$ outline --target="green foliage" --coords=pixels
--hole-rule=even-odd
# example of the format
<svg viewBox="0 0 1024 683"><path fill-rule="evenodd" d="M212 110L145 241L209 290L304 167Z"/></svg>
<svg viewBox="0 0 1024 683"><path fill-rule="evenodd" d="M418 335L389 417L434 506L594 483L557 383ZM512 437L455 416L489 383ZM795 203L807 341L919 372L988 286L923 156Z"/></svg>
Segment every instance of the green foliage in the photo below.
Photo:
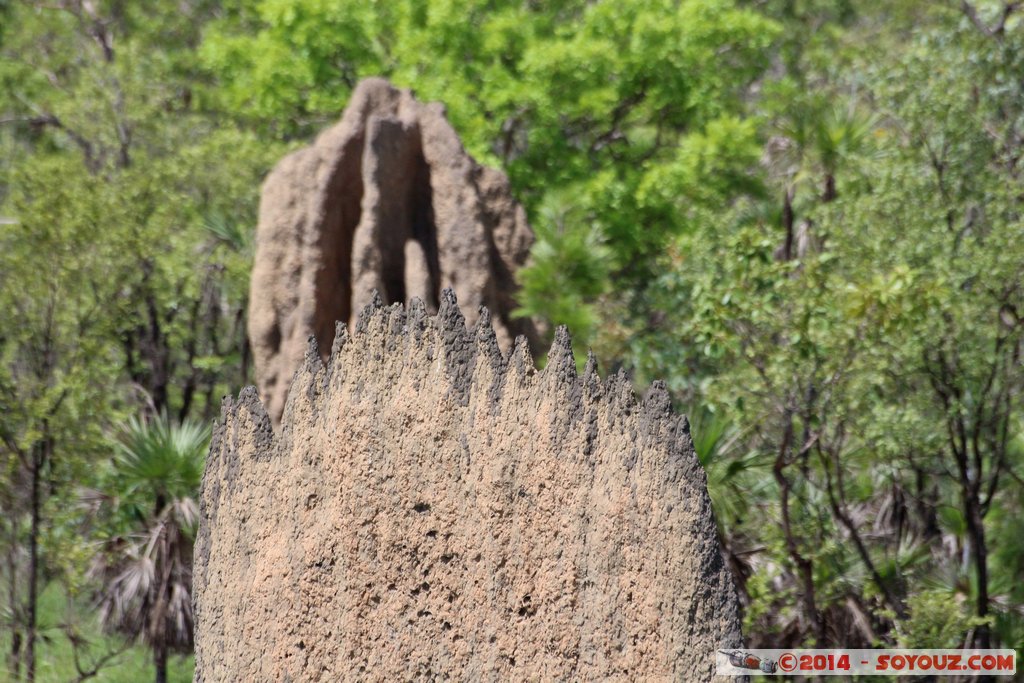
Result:
<svg viewBox="0 0 1024 683"><path fill-rule="evenodd" d="M955 648L961 646L963 634L969 630L973 624L963 605L957 604L955 596L943 590L927 590L908 597L908 604L911 616L904 624L905 629L900 635L900 645L909 648Z"/></svg>
<svg viewBox="0 0 1024 683"><path fill-rule="evenodd" d="M120 496L130 498L138 495L151 503L189 497L198 490L209 437L209 428L188 421L176 426L165 415L147 422L131 417L123 426L114 468L121 483L117 486Z"/></svg>
<svg viewBox="0 0 1024 683"><path fill-rule="evenodd" d="M198 106L206 86L196 69L197 30L219 10L215 2L152 6L103 1L92 3L19 3L4 6L0 27L0 250L0 437L0 513L5 564L17 570L5 573L6 626L21 639L21 658L30 628L29 576L57 578L75 597L89 594L93 586L86 573L91 554L81 540L85 527L75 505L79 486L97 487L100 460L114 451L113 428L127 415L148 412L211 419L220 397L247 382L245 316L251 243L238 226L253 224L259 180L281 148ZM32 513L32 488L39 490L38 514ZM26 553L34 537L40 549L34 558ZM176 489L196 487L195 473ZM221 232L207 228L220 215Z"/></svg>
<svg viewBox="0 0 1024 683"><path fill-rule="evenodd" d="M1001 75L1018 64L1024 44L1018 31L999 42L945 16L900 44L898 66L852 50L850 73L814 73L826 84L775 114L765 155L766 183L784 200L782 215L758 206L757 194L713 215L704 229L680 235L662 260L663 272L648 293L664 313L659 326L632 343L639 377L666 376L683 397L703 403L749 431L731 458L742 464L750 447L761 456L760 476L775 479L781 489L743 499L770 519L790 518L780 537L742 523L732 527L731 553L768 541L749 563L751 592L763 573L794 586L789 600L819 643L828 637L827 631L864 623L863 614L896 624L846 636L865 642L988 642L990 630L1001 643L1018 642L1021 602L1005 579L1018 573L1016 543L994 561L975 552L982 542L993 549L1011 533L1002 512L1020 498L1021 482L1015 447L1023 424L1017 402L1024 386L1019 360L1022 344L1024 241L1014 159L1020 148L1020 92ZM761 605L747 618L752 628L778 628L785 620L758 621L771 613ZM938 613L939 595L963 605L959 611ZM951 588L920 594L915 587L937 583ZM815 603L808 603L804 576L813 578ZM936 544L955 550L953 558L928 549ZM726 504L716 503L727 519L741 518ZM709 466L709 487L723 487ZM752 591L753 602L769 599Z"/></svg>
<svg viewBox="0 0 1024 683"><path fill-rule="evenodd" d="M94 612L87 601L69 599L58 583L51 583L43 593L40 600L41 621L44 634L39 646L41 650L36 678L37 683L66 683L77 679L79 675L75 665L75 654L65 631L72 626L76 637L86 646L78 655L80 664L87 669L91 668L100 657L112 652L120 653L102 667L98 675L91 679L99 683L138 683L152 679L154 674L150 655L144 646L131 646L126 649L122 637L103 634ZM172 657L169 663L168 683L191 683L194 671L194 661L192 655ZM10 631L0 629L0 651L10 652Z"/></svg>
<svg viewBox="0 0 1024 683"><path fill-rule="evenodd" d="M531 253L532 266L520 275L521 290L519 296L522 306L518 314L543 317L569 326L575 334L588 338L593 331L597 316L587 304L606 292L610 266L611 252L597 230L588 229L569 218L573 208L567 201L562 202L560 197L552 196L540 210L541 219L537 229L538 242Z"/></svg>

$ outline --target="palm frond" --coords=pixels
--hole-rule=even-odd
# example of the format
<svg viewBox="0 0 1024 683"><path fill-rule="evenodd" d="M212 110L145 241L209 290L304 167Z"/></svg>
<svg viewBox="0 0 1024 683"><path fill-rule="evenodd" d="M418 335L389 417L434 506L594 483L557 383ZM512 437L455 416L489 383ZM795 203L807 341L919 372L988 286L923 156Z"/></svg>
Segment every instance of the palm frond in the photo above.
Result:
<svg viewBox="0 0 1024 683"><path fill-rule="evenodd" d="M198 488L209 437L209 428L190 421L174 424L164 414L147 421L134 417L129 419L121 429L115 463L118 473L124 480L127 494L143 489L165 499L191 496Z"/></svg>

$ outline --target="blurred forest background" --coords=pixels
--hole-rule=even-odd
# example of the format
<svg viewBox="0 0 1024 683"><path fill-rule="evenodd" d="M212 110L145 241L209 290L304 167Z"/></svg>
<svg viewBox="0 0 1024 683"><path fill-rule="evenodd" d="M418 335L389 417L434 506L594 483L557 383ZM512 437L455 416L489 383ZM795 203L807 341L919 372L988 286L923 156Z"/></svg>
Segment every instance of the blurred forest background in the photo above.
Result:
<svg viewBox="0 0 1024 683"><path fill-rule="evenodd" d="M191 681L190 564L202 459L220 398L252 381L244 317L259 185L272 163L337 119L357 79L382 74L426 100L442 100L471 154L506 170L538 236L530 266L520 274L522 313L571 326L577 353L592 347L606 370L626 369L640 388L663 377L691 421L729 563L737 576L750 646L1024 647L1024 183L1024 5L1011 1L825 0L192 0L0 0L0 649L7 680Z"/></svg>

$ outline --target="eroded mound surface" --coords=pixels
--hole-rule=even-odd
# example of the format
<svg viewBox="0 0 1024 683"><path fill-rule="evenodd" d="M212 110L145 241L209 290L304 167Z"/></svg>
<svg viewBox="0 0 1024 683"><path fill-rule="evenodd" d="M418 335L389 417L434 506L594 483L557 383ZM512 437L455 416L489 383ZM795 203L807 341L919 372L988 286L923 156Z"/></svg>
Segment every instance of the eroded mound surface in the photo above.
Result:
<svg viewBox="0 0 1024 683"><path fill-rule="evenodd" d="M476 327L468 330L450 291L443 292L438 316L429 316L422 304L367 307L350 339L341 324L326 365L313 342L296 377L278 434L252 388L225 403L204 476L194 579L197 611L196 681L301 681L446 679L463 680L704 680L712 678L716 647L739 644L739 620L732 580L720 556L704 472L695 459L686 418L672 414L668 394L658 385L639 403L624 376L600 380L591 361L581 378L576 373L567 333L559 331L545 370L536 371L522 338L505 358L484 310Z"/></svg>

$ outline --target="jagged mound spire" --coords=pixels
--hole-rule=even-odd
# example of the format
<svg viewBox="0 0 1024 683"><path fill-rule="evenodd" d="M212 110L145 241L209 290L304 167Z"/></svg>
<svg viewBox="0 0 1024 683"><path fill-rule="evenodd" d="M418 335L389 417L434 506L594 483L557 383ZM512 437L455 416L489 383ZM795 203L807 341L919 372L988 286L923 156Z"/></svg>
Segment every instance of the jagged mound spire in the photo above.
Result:
<svg viewBox="0 0 1024 683"><path fill-rule="evenodd" d="M674 415L664 386L656 386L639 402L622 374L602 381L591 357L581 378L577 373L567 330L558 330L545 368L537 372L523 339L502 355L486 309L469 328L453 293L445 291L437 315L427 315L422 301L386 306L375 297L364 309L351 337L340 325L326 364L314 338L294 381L279 433L251 388L224 404L204 476L194 578L197 616L196 680L305 680L451 678L462 680L710 679L718 646L739 645L739 619L731 578L721 558L704 475L695 457L685 417Z"/></svg>
<svg viewBox="0 0 1024 683"><path fill-rule="evenodd" d="M308 335L314 335L325 354L332 344L336 320L352 323L373 289L386 304L419 297L427 310L438 311L441 288L451 286L459 293L472 323L481 304L490 307L498 341L507 348L518 333L536 342L537 334L529 319L513 318L516 271L524 264L533 239L523 208L514 200L507 178L499 171L481 166L467 154L439 104L422 104L407 90L396 89L383 79L369 78L356 87L341 121L321 135L314 143L283 158L263 185L250 297L249 328L258 387L274 423L280 419L293 373L300 364Z"/></svg>

